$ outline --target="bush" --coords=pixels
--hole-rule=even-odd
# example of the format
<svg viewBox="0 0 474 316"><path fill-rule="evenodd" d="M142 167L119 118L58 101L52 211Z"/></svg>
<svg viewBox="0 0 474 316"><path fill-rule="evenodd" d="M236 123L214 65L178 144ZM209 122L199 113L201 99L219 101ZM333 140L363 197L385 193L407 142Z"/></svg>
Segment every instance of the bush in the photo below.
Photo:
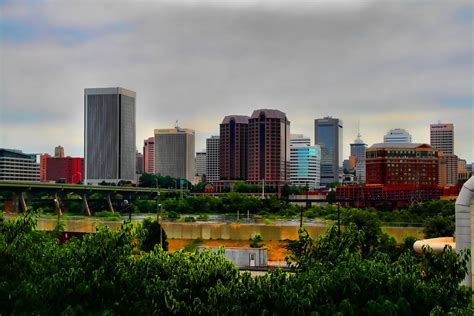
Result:
<svg viewBox="0 0 474 316"><path fill-rule="evenodd" d="M259 248L263 247L263 239L260 234L255 234L250 240L250 247L253 248Z"/></svg>
<svg viewBox="0 0 474 316"><path fill-rule="evenodd" d="M208 221L209 219L209 215L207 214L200 214L197 218L198 221Z"/></svg>
<svg viewBox="0 0 474 316"><path fill-rule="evenodd" d="M139 238L141 242L141 249L144 251L149 251L153 250L156 245L162 245L163 250L168 251L168 245L166 232L162 229L160 224L155 220L150 219L152 218L146 218L142 224L142 228L143 228L140 232Z"/></svg>
<svg viewBox="0 0 474 316"><path fill-rule="evenodd" d="M196 238L186 245L183 250L186 252L193 252L197 250L197 247L203 243L203 239L201 238Z"/></svg>
<svg viewBox="0 0 474 316"><path fill-rule="evenodd" d="M184 217L184 222L190 223L188 222L194 222L197 220L193 217L191 216L188 216Z"/></svg>
<svg viewBox="0 0 474 316"><path fill-rule="evenodd" d="M164 217L168 219L179 219L180 217L180 216L177 212L171 211L167 211L169 212L166 212Z"/></svg>

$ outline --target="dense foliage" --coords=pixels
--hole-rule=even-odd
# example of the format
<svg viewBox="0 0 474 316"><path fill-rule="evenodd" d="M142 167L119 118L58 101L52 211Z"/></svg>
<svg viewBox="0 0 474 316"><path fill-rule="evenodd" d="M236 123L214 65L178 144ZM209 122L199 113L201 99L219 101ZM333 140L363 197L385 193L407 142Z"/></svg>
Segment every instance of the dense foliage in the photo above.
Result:
<svg viewBox="0 0 474 316"><path fill-rule="evenodd" d="M383 248L372 247L366 255L364 249L368 236L353 223L339 234L335 226L325 235L314 241L302 230L291 261L300 271L295 273L272 271L263 276L253 278L247 273L242 273L228 260L219 255L205 251L191 253L180 251L170 254L162 250L158 245L148 252L144 252L140 236L143 226L133 226L127 221L118 232L101 227L95 234L86 235L80 239L74 238L61 246L56 239L59 229L49 233L35 231L35 217L29 214L10 221L0 221L0 314L38 314L42 315L67 314L239 314L284 314L303 315L312 313L324 315L345 314L378 315L382 313L393 315L441 315L450 311L468 315L473 312L469 308L471 291L458 285L466 273L467 253L457 254L448 248L440 256L428 251L418 256L408 249L392 259Z"/></svg>

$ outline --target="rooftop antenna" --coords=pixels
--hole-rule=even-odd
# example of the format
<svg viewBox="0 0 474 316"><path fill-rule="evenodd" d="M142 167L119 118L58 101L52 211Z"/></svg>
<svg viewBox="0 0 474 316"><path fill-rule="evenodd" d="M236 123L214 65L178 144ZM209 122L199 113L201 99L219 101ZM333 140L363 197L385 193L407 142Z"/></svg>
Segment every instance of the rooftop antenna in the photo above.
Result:
<svg viewBox="0 0 474 316"><path fill-rule="evenodd" d="M358 131L357 137L360 139L361 136L360 131L360 119L358 119L357 127Z"/></svg>

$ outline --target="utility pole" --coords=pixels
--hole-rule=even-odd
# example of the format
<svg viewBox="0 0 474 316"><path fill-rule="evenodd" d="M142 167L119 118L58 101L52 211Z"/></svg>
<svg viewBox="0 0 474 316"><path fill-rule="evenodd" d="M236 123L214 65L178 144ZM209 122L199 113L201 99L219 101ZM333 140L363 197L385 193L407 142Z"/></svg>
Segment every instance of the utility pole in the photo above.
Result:
<svg viewBox="0 0 474 316"><path fill-rule="evenodd" d="M340 203L338 199L337 201L338 217L338 234L339 238L341 236L341 232L340 217Z"/></svg>
<svg viewBox="0 0 474 316"><path fill-rule="evenodd" d="M262 197L260 198L265 199L265 180L263 177L262 182Z"/></svg>

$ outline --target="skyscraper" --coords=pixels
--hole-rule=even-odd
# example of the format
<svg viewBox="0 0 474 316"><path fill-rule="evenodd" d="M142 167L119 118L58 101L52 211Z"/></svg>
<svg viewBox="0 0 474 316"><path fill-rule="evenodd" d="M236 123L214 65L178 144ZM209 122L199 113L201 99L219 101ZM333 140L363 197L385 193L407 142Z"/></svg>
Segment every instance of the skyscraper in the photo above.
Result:
<svg viewBox="0 0 474 316"><path fill-rule="evenodd" d="M259 110L255 110L249 120L249 145L248 150L249 154L248 167L248 180L255 183L259 183L263 179L268 186L281 187L289 178L289 172L290 148L289 144L290 138L290 121L287 119L286 114L278 110L268 109L263 109Z"/></svg>
<svg viewBox="0 0 474 316"><path fill-rule="evenodd" d="M241 115L233 115L225 117L220 125L219 150L219 175L221 180L239 180L237 179L247 180L248 170L248 137L249 117Z"/></svg>
<svg viewBox="0 0 474 316"><path fill-rule="evenodd" d="M395 128L397 129L392 129L388 131L386 135L384 137L384 143L394 142L397 143L411 143L412 141L412 136L405 129Z"/></svg>
<svg viewBox="0 0 474 316"><path fill-rule="evenodd" d="M201 176L206 175L207 153L204 151L200 152L196 152L195 161L195 171L196 175Z"/></svg>
<svg viewBox="0 0 474 316"><path fill-rule="evenodd" d="M206 139L206 151L207 155L206 164L206 174L208 182L212 183L220 179L219 172L219 158L220 136L212 136Z"/></svg>
<svg viewBox="0 0 474 316"><path fill-rule="evenodd" d="M148 137L150 138L144 140L143 154L144 156L144 172L153 174L155 169L155 137Z"/></svg>
<svg viewBox="0 0 474 316"><path fill-rule="evenodd" d="M430 144L437 149L442 152L441 163L445 164L445 168L440 168L440 172L446 172L446 175L440 175L440 179L446 178L446 185L457 185L458 183L457 174L458 176L458 157L454 153L454 125L451 123L439 124L430 124Z"/></svg>
<svg viewBox="0 0 474 316"><path fill-rule="evenodd" d="M361 138L360 132L353 144L350 144L350 155L356 158L355 167L356 174L357 178L357 182L361 183L365 183L366 179L366 152L367 146Z"/></svg>
<svg viewBox="0 0 474 316"><path fill-rule="evenodd" d="M309 189L314 189L320 187L320 162L321 154L319 145L311 146L311 142L309 137L292 137L290 141L290 179L292 185L302 187L308 186Z"/></svg>
<svg viewBox="0 0 474 316"><path fill-rule="evenodd" d="M325 118L315 120L315 143L321 146L321 185L324 186L339 181L339 176L342 175L342 155L343 123L340 119L329 117L323 117Z"/></svg>
<svg viewBox="0 0 474 316"><path fill-rule="evenodd" d="M195 171L195 134L194 130L177 127L169 129L155 129L155 172L163 176L169 176L174 178L185 179L189 181L194 181Z"/></svg>
<svg viewBox="0 0 474 316"><path fill-rule="evenodd" d="M136 157L135 153L136 149L135 138L136 133L135 114L135 105L136 93L126 89L118 87L114 88L93 88L84 90L85 126L85 183L91 183L95 184L103 181L110 182L118 182L122 180L135 182L136 168Z"/></svg>
<svg viewBox="0 0 474 316"><path fill-rule="evenodd" d="M430 124L430 144L434 147L443 152L443 154L454 154L454 127L452 123L443 124Z"/></svg>

